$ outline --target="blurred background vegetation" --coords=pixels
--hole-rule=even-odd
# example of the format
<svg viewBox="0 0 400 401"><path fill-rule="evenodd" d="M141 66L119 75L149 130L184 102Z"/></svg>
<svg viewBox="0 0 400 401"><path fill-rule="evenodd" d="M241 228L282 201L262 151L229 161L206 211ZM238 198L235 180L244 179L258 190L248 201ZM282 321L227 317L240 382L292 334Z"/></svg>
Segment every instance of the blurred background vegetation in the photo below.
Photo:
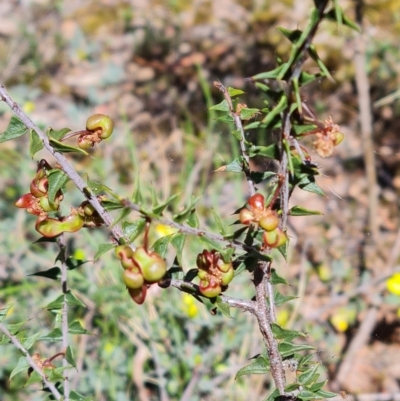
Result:
<svg viewBox="0 0 400 401"><path fill-rule="evenodd" d="M199 196L198 211L202 226L216 230L210 207L231 224L236 220L231 214L246 200L246 186L241 176L212 172L238 154L237 145L226 126L219 125L207 108L222 98L211 85L214 80L247 91L242 100L250 107L260 107L262 100L246 77L274 68L276 57L286 58L290 44L277 29L277 25L292 29L304 27L313 1L219 0L192 0L14 1L0 2L0 80L35 122L43 127L82 129L87 117L97 111L112 116L117 127L112 139L99 146L89 158L71 156L78 171L106 184L122 196L129 196L139 182L150 201L151 186L163 200L173 193L180 192L176 208L188 204L192 195ZM367 67L373 103L395 94L372 108L379 191L379 236L371 242L366 226L369 206L363 160L363 145L359 129L354 60L356 32L325 22L314 40L319 53L336 81L323 80L310 85L304 93L308 105L323 119L331 115L347 137L332 158L321 161L315 153L311 156L321 167L320 185L328 195L323 198L304 192L295 193L291 202L322 211L324 216L293 218L288 231L291 238L289 264L278 259L276 266L293 286L286 293L300 297L279 309L279 322L287 327L307 331L309 343L317 347L322 373L334 383L341 361L362 322L377 285L322 310L337 294L347 294L393 268L387 264L391 254L398 264L397 241L400 180L400 103L395 92L400 89L400 3L395 0L368 0L364 14L367 43ZM118 261L108 254L69 273L69 285L88 308L77 308L73 313L91 334L70 339L78 362L78 372L72 372L72 388L97 400L226 400L263 399L270 385L269 377L257 376L234 379L237 371L265 349L256 324L249 316L233 310L233 319L214 315L190 297L172 289L162 290L153 286L145 304L139 307L130 300L121 281ZM30 160L27 137L1 144L0 219L0 304L16 302L9 316L10 323L25 320L28 333L52 331L52 320L43 306L60 294L59 284L28 275L54 266L55 246L32 244L38 237L33 227L34 218L12 205L26 191L41 156L53 162L44 151ZM340 388L356 393L400 392L400 352L399 293L381 289L379 311L372 333L356 352L352 370ZM22 372L9 384L8 377L18 360L18 352L11 346L0 348L0 400L43 400L43 393L22 386L26 378ZM108 242L107 231L89 230L69 236L69 250L79 259L93 261L98 244ZM229 290L228 295L252 298L251 276L244 272ZM200 245L188 240L183 259L184 269L192 268ZM40 340L33 350L47 356L59 350L59 345ZM5 130L12 112L0 103L0 129ZM71 187L67 200L78 206L83 197ZM350 18L354 18L353 1L339 1ZM167 234L166 227L153 227L152 238ZM260 131L256 140L265 141ZM316 69L310 61L305 68Z"/></svg>

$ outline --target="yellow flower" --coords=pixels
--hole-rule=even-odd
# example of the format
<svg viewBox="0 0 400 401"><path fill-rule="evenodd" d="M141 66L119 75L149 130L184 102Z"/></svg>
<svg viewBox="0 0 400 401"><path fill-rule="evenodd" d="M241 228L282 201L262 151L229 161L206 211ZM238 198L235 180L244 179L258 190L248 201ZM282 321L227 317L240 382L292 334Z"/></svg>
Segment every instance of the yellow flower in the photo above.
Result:
<svg viewBox="0 0 400 401"><path fill-rule="evenodd" d="M387 290L391 293L396 295L400 295L400 273L394 273L386 282Z"/></svg>
<svg viewBox="0 0 400 401"><path fill-rule="evenodd" d="M157 235L159 238L174 234L175 233L177 232L177 229L170 226L161 224L157 224L155 227L155 231Z"/></svg>
<svg viewBox="0 0 400 401"><path fill-rule="evenodd" d="M190 318L195 318L198 314L199 311L195 300L192 296L186 293L182 294L183 300L183 309L186 315Z"/></svg>
<svg viewBox="0 0 400 401"><path fill-rule="evenodd" d="M289 312L287 309L283 309L279 311L277 315L277 323L282 327L284 327L287 323L289 319Z"/></svg>

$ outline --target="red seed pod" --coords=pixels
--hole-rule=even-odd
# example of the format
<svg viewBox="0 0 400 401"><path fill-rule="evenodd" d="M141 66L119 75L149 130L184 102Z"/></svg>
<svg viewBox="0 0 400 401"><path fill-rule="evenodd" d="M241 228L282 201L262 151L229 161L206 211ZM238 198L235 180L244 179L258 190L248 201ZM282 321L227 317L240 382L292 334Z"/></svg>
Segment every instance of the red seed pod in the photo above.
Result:
<svg viewBox="0 0 400 401"><path fill-rule="evenodd" d="M134 289L128 288L128 290L129 294L134 302L140 305L145 301L147 291L147 287L148 286L144 285L142 287L138 289Z"/></svg>
<svg viewBox="0 0 400 401"><path fill-rule="evenodd" d="M279 217L277 212L269 209L266 209L266 210L263 215L260 219L259 223L260 227L267 231L272 231L276 229L278 227L279 223Z"/></svg>
<svg viewBox="0 0 400 401"><path fill-rule="evenodd" d="M205 279L200 281L199 288L200 292L205 296L209 298L212 298L218 296L221 292L222 290L220 282L213 277L209 275L209 280Z"/></svg>
<svg viewBox="0 0 400 401"><path fill-rule="evenodd" d="M242 208L239 214L239 219L242 224L247 225L251 224L254 221L255 217L253 212L246 208Z"/></svg>
<svg viewBox="0 0 400 401"><path fill-rule="evenodd" d="M263 211L265 207L265 200L263 195L259 193L256 193L256 194L249 198L248 202L247 202L251 209L254 210Z"/></svg>
<svg viewBox="0 0 400 401"><path fill-rule="evenodd" d="M142 247L138 247L134 253L132 258L134 262L140 269L146 282L149 283L155 283L162 279L166 272L167 268L165 260L161 258L159 254L155 252L148 252Z"/></svg>

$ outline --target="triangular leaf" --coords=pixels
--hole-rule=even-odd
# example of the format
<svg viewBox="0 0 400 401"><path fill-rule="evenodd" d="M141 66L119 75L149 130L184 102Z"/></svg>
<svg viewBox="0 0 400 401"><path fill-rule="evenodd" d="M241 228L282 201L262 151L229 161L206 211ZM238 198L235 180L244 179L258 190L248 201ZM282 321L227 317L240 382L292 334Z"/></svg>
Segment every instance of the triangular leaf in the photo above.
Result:
<svg viewBox="0 0 400 401"><path fill-rule="evenodd" d="M311 181L309 176L308 176L304 178L299 182L298 186L302 189L309 192L314 193L321 196L325 196L325 194L324 192L318 185L315 181L312 180Z"/></svg>
<svg viewBox="0 0 400 401"><path fill-rule="evenodd" d="M38 272L31 274L27 275L30 276L38 276L48 278L54 280L59 280L61 276L61 271L59 267L54 267L47 270Z"/></svg>
<svg viewBox="0 0 400 401"><path fill-rule="evenodd" d="M98 195L102 193L102 192L106 193L110 195L114 198L118 199L118 198L114 193L111 188L96 180L92 180L90 179L88 174L84 174L84 178L87 184L91 191L94 195Z"/></svg>
<svg viewBox="0 0 400 401"><path fill-rule="evenodd" d="M87 397L83 396L80 394L74 391L71 391L70 396L70 401L94 401L94 397Z"/></svg>
<svg viewBox="0 0 400 401"><path fill-rule="evenodd" d="M12 116L6 130L1 134L0 135L0 143L17 138L27 133L27 129L24 123L18 118L14 116Z"/></svg>
<svg viewBox="0 0 400 401"><path fill-rule="evenodd" d="M71 291L67 291L66 296L66 301L69 306L80 306L86 308L86 305L75 296Z"/></svg>
<svg viewBox="0 0 400 401"><path fill-rule="evenodd" d="M230 314L230 307L226 303L222 302L220 297L217 297L215 305L221 312L223 315L229 318L233 318L232 317Z"/></svg>
<svg viewBox="0 0 400 401"><path fill-rule="evenodd" d="M287 302L297 298L298 297L292 296L286 296L280 293L281 292L276 292L274 296L274 298L275 306L278 307L282 305Z"/></svg>
<svg viewBox="0 0 400 401"><path fill-rule="evenodd" d="M25 381L24 387L28 386L35 383L39 383L42 382L42 378L40 374L36 371L33 371L30 375L26 382Z"/></svg>
<svg viewBox="0 0 400 401"><path fill-rule="evenodd" d="M179 265L182 265L182 254L186 237L186 235L182 233L178 233L171 236L171 243L174 247L176 250L177 257Z"/></svg>
<svg viewBox="0 0 400 401"><path fill-rule="evenodd" d="M214 208L212 210L213 214L218 230L220 234L224 236L226 235L226 231L223 223L221 219L217 213L216 212Z"/></svg>
<svg viewBox="0 0 400 401"><path fill-rule="evenodd" d="M125 221L122 223L122 227L124 234L129 240L129 242L131 242L135 240L143 231L145 227L146 223L146 219L142 217L132 222L129 222Z"/></svg>
<svg viewBox="0 0 400 401"><path fill-rule="evenodd" d="M303 333L298 331L285 329L276 323L271 323L271 328L275 338L281 340L290 341L298 337L305 337L307 336Z"/></svg>
<svg viewBox="0 0 400 401"><path fill-rule="evenodd" d="M249 153L249 157L262 156L275 159L279 157L279 150L277 144L272 144L266 147L264 146L251 146L248 151Z"/></svg>
<svg viewBox="0 0 400 401"><path fill-rule="evenodd" d="M153 208L153 210L152 210L155 215L161 215L167 206L168 207L179 195L180 194L176 193L171 196L164 202L160 204Z"/></svg>
<svg viewBox="0 0 400 401"><path fill-rule="evenodd" d="M337 396L335 393L323 390L318 390L320 391L316 391L315 394L319 400L320 399L333 398Z"/></svg>
<svg viewBox="0 0 400 401"><path fill-rule="evenodd" d="M239 89L234 88L230 87L228 87L228 94L229 94L231 98L245 93L245 92Z"/></svg>
<svg viewBox="0 0 400 401"><path fill-rule="evenodd" d="M58 169L53 169L49 171L48 176L48 193L49 203L53 203L56 195L59 190L64 187L69 180L69 177L62 171Z"/></svg>
<svg viewBox="0 0 400 401"><path fill-rule="evenodd" d="M272 285L281 284L287 284L287 281L282 277L277 274L275 269L271 269L271 276L270 281Z"/></svg>
<svg viewBox="0 0 400 401"><path fill-rule="evenodd" d="M69 326L68 332L71 334L91 334L87 330L83 328L79 321L73 321Z"/></svg>
<svg viewBox="0 0 400 401"><path fill-rule="evenodd" d="M43 341L57 342L62 341L63 336L62 333L61 329L57 328L55 328L49 333L39 338Z"/></svg>
<svg viewBox="0 0 400 401"><path fill-rule="evenodd" d="M209 108L209 110L222 111L229 112L230 110L228 102L224 99L221 103L215 105Z"/></svg>
<svg viewBox="0 0 400 401"><path fill-rule="evenodd" d="M105 210L109 211L121 209L124 207L121 203L121 202L117 200L112 200L108 199L106 200L102 200L101 203Z"/></svg>
<svg viewBox="0 0 400 401"><path fill-rule="evenodd" d="M318 215L322 215L322 213L320 211L312 210L299 206L295 206L291 208L289 212L289 215L294 216L301 216Z"/></svg>
<svg viewBox="0 0 400 401"><path fill-rule="evenodd" d="M283 341L278 345L279 352L281 353L281 354L283 358L289 357L290 356L301 351L315 350L315 348L309 345L305 344L294 344L289 342Z"/></svg>
<svg viewBox="0 0 400 401"><path fill-rule="evenodd" d="M230 164L219 167L216 171L217 172L225 171L230 172L234 172L239 173L243 172L243 164L244 160L242 156L240 156L232 161Z"/></svg>
<svg viewBox="0 0 400 401"><path fill-rule="evenodd" d="M319 375L318 376L317 371L320 365L316 364L314 366L298 375L297 379L298 383L299 383L304 386L309 386L314 382L315 382ZM315 379L316 373L317 377Z"/></svg>
<svg viewBox="0 0 400 401"><path fill-rule="evenodd" d="M88 263L88 261L74 258L75 257L69 256L66 260L66 264L68 268L68 270L73 270L81 266L86 263Z"/></svg>
<svg viewBox="0 0 400 401"><path fill-rule="evenodd" d="M9 380L11 383L11 381L16 374L23 372L26 374L30 366L28 362L25 357L20 357L17 364L10 374Z"/></svg>
<svg viewBox="0 0 400 401"><path fill-rule="evenodd" d="M0 309L0 322L2 322L5 318L12 307L13 307L14 303L9 303L11 304L8 304L3 308Z"/></svg>
<svg viewBox="0 0 400 401"><path fill-rule="evenodd" d="M34 130L30 130L30 156L33 157L36 153L42 149L43 149L44 146L42 141L38 135Z"/></svg>
<svg viewBox="0 0 400 401"><path fill-rule="evenodd" d="M161 257L161 258L165 258L168 248L168 246L170 242L172 237L171 235L167 235L158 239L153 245L152 247L153 251L158 253Z"/></svg>
<svg viewBox="0 0 400 401"><path fill-rule="evenodd" d="M25 349L29 350L34 344L39 337L41 336L42 332L38 332L29 337L25 338L22 344L25 348Z"/></svg>
<svg viewBox="0 0 400 401"><path fill-rule="evenodd" d="M243 120L248 120L252 118L258 114L260 110L256 108L242 108L240 111L240 118Z"/></svg>
<svg viewBox="0 0 400 401"><path fill-rule="evenodd" d="M108 244L100 244L96 253L94 256L94 261L96 261L104 254L114 248L114 245L110 243L106 243Z"/></svg>
<svg viewBox="0 0 400 401"><path fill-rule="evenodd" d="M48 135L49 137L54 139L58 141L60 141L64 136L70 132L71 132L71 129L67 128L63 128L59 130L55 130L51 128L49 128Z"/></svg>
<svg viewBox="0 0 400 401"><path fill-rule="evenodd" d="M67 145L54 139L50 138L49 140L50 144L57 152L64 153L70 153L74 152L81 153L85 155L89 155L86 151L80 148L75 147Z"/></svg>
<svg viewBox="0 0 400 401"><path fill-rule="evenodd" d="M256 359L255 359L248 365L240 369L237 373L235 377L235 380L242 376L252 374L265 374L269 372L270 370L270 363L267 357L263 355L258 355Z"/></svg>
<svg viewBox="0 0 400 401"><path fill-rule="evenodd" d="M74 357L72 348L69 345L66 350L65 357L65 358L69 364L75 368L76 368L76 363Z"/></svg>

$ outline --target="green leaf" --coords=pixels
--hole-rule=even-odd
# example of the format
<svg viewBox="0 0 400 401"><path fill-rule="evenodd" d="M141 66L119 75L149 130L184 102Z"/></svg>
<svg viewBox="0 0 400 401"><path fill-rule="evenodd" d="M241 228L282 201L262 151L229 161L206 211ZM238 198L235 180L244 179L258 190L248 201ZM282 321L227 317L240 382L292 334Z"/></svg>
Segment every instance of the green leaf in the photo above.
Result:
<svg viewBox="0 0 400 401"><path fill-rule="evenodd" d="M24 325L25 325L26 322L18 322L20 323L11 324L7 324L7 328L12 335L15 335L20 332L20 328ZM24 330L26 330L25 328Z"/></svg>
<svg viewBox="0 0 400 401"><path fill-rule="evenodd" d="M96 253L94 256L94 261L96 261L104 254L114 248L114 245L109 243L105 244L100 244Z"/></svg>
<svg viewBox="0 0 400 401"><path fill-rule="evenodd" d="M262 156L270 158L277 159L279 156L279 150L277 144L272 144L266 147L264 146L251 146L248 151L249 153L249 157Z"/></svg>
<svg viewBox="0 0 400 401"><path fill-rule="evenodd" d="M3 308L0 309L0 322L2 322L6 317L11 308L13 307L14 303L9 303L11 304L8 304Z"/></svg>
<svg viewBox="0 0 400 401"><path fill-rule="evenodd" d="M317 373L319 366L318 364L314 364L316 365L298 375L297 380L301 385L305 386L309 386L318 379L319 375Z"/></svg>
<svg viewBox="0 0 400 401"><path fill-rule="evenodd" d="M44 146L42 141L38 135L34 130L30 130L30 156L33 157L36 153L42 149L43 149Z"/></svg>
<svg viewBox="0 0 400 401"><path fill-rule="evenodd" d="M229 114L225 114L225 115L220 116L215 119L218 121L219 121L229 124L234 122L234 118Z"/></svg>
<svg viewBox="0 0 400 401"><path fill-rule="evenodd" d="M230 306L223 302L222 301L220 297L217 297L215 305L221 312L223 315L229 318L233 318L232 317L230 314Z"/></svg>
<svg viewBox="0 0 400 401"><path fill-rule="evenodd" d="M101 194L103 192L109 194L115 198L117 198L112 189L98 181L90 179L88 174L84 174L84 178L88 186L92 193L92 194L97 195Z"/></svg>
<svg viewBox="0 0 400 401"><path fill-rule="evenodd" d="M56 299L45 306L46 309L51 310L58 310L62 309L62 307L64 300L64 295L60 295L60 296L56 298Z"/></svg>
<svg viewBox="0 0 400 401"><path fill-rule="evenodd" d="M221 251L219 251L225 263L227 263L231 262L233 254L235 253L235 249L233 248L227 247L229 248L224 249Z"/></svg>
<svg viewBox="0 0 400 401"><path fill-rule="evenodd" d="M230 110L228 102L224 99L222 102L211 107L208 109L211 110L220 111L229 112Z"/></svg>
<svg viewBox="0 0 400 401"><path fill-rule="evenodd" d="M34 334L33 335L26 338L22 341L22 345L28 350L32 347L38 338L41 337L42 333L42 331L41 331Z"/></svg>
<svg viewBox="0 0 400 401"><path fill-rule="evenodd" d="M242 132L239 130L235 130L231 132L231 136L232 134L236 140L241 141L243 139Z"/></svg>
<svg viewBox="0 0 400 401"><path fill-rule="evenodd" d="M253 76L252 77L253 80L273 79L276 79L279 75L279 74L283 67L283 65L281 65L270 71L265 72L257 74Z"/></svg>
<svg viewBox="0 0 400 401"><path fill-rule="evenodd" d="M323 75L327 77L331 80L334 81L330 73L318 55L314 45L312 44L311 44L308 50L308 52L311 58L316 62L320 69Z"/></svg>
<svg viewBox="0 0 400 401"><path fill-rule="evenodd" d="M75 296L71 291L67 291L66 296L66 301L69 306L78 306L86 308L86 305Z"/></svg>
<svg viewBox="0 0 400 401"><path fill-rule="evenodd" d="M53 203L56 195L59 190L64 187L69 180L69 177L62 171L58 169L53 169L48 172L48 193L49 203Z"/></svg>
<svg viewBox="0 0 400 401"><path fill-rule="evenodd" d="M243 172L243 164L244 160L242 156L240 156L232 161L230 164L222 166L216 170L218 172L223 171L240 173Z"/></svg>
<svg viewBox="0 0 400 401"><path fill-rule="evenodd" d="M297 397L298 399L306 401L306 400L310 400L321 399L315 393L306 389L302 389L297 395Z"/></svg>
<svg viewBox="0 0 400 401"><path fill-rule="evenodd" d="M153 210L152 210L154 214L160 216L163 212L179 195L180 194L176 193L171 196L164 202L160 204L153 208Z"/></svg>
<svg viewBox="0 0 400 401"><path fill-rule="evenodd" d="M129 222L125 221L122 223L122 227L124 234L129 240L129 242L131 242L135 240L143 231L145 227L146 223L146 219L142 217L141 217L133 222Z"/></svg>
<svg viewBox="0 0 400 401"><path fill-rule="evenodd" d="M260 127L261 126L261 122L259 121L255 121L251 123L246 125L244 128L246 130L256 129Z"/></svg>
<svg viewBox="0 0 400 401"><path fill-rule="evenodd" d="M271 276L270 281L272 285L281 284L288 284L286 280L282 277L277 274L275 269L271 269Z"/></svg>
<svg viewBox="0 0 400 401"><path fill-rule="evenodd" d="M239 89L234 88L230 87L228 87L228 94L229 94L231 98L245 93L245 92Z"/></svg>
<svg viewBox="0 0 400 401"><path fill-rule="evenodd" d="M251 171L250 173L250 177L253 182L257 184L263 181L272 179L273 178L277 177L277 173L271 171L259 172L255 171Z"/></svg>
<svg viewBox="0 0 400 401"><path fill-rule="evenodd" d="M193 208L189 216L187 221L188 225L194 228L198 228L200 224L199 221L195 208L194 210Z"/></svg>
<svg viewBox="0 0 400 401"><path fill-rule="evenodd" d="M67 128L63 128L59 130L55 130L51 128L49 128L48 135L49 137L54 139L58 141L60 141L64 136L70 132L71 132L71 129Z"/></svg>
<svg viewBox="0 0 400 401"><path fill-rule="evenodd" d="M27 129L24 123L18 118L14 116L12 116L6 130L0 136L0 143L17 138L27 133Z"/></svg>
<svg viewBox="0 0 400 401"><path fill-rule="evenodd" d="M299 188L309 192L314 193L321 196L325 196L325 194L324 192L318 185L315 181L311 180L309 176L308 176L304 178L298 183Z"/></svg>
<svg viewBox="0 0 400 401"><path fill-rule="evenodd" d="M248 120L252 118L258 114L260 110L256 108L242 108L240 111L240 116L241 120Z"/></svg>
<svg viewBox="0 0 400 401"><path fill-rule="evenodd" d="M193 199L189 205L182 211L178 213L173 216L173 220L179 223L185 221L191 213L193 213L195 205L200 198L201 197L196 197L198 198Z"/></svg>
<svg viewBox="0 0 400 401"><path fill-rule="evenodd" d="M68 363L76 369L76 364L75 359L74 357L72 348L69 345L66 350L65 357Z"/></svg>
<svg viewBox="0 0 400 401"><path fill-rule="evenodd" d="M315 394L319 400L320 399L333 398L337 396L335 393L323 390L318 390L320 391L316 391Z"/></svg>
<svg viewBox="0 0 400 401"><path fill-rule="evenodd" d="M32 372L27 380L24 385L24 387L26 387L33 384L42 382L42 378L40 374L36 371L32 371Z"/></svg>
<svg viewBox="0 0 400 401"><path fill-rule="evenodd" d="M263 355L258 355L250 364L240 369L237 373L235 377L235 380L242 376L252 374L265 374L269 372L270 370L270 363L267 357Z"/></svg>
<svg viewBox="0 0 400 401"><path fill-rule="evenodd" d="M276 323L271 323L271 328L275 338L281 340L290 341L298 337L305 337L307 336L303 333L298 331L285 329Z"/></svg>
<svg viewBox="0 0 400 401"><path fill-rule="evenodd" d="M304 86L314 81L318 78L320 78L321 75L317 73L316 74L312 74L305 71L302 71L299 77L298 81L300 85L300 86Z"/></svg>
<svg viewBox="0 0 400 401"><path fill-rule="evenodd" d="M81 153L87 156L88 155L89 155L85 150L75 147L67 145L54 139L50 138L49 140L50 144L57 152L64 153L70 153L74 152Z"/></svg>
<svg viewBox="0 0 400 401"><path fill-rule="evenodd" d="M109 211L121 209L124 207L121 203L121 201L111 200L102 200L101 203L105 210Z"/></svg>
<svg viewBox="0 0 400 401"><path fill-rule="evenodd" d="M172 235L168 235L158 239L153 245L152 247L153 251L157 252L162 258L165 258L168 248L168 246L171 240Z"/></svg>
<svg viewBox="0 0 400 401"><path fill-rule="evenodd" d="M296 296L286 296L280 293L281 292L277 292L274 294L274 298L275 306L278 307L282 305L287 302L297 298Z"/></svg>
<svg viewBox="0 0 400 401"><path fill-rule="evenodd" d="M354 22L350 19L343 13L342 9L340 9L341 11L342 23L343 21L344 25L360 33L362 32L362 29ZM324 18L325 18L332 21L339 22L338 15L336 10L333 9L328 12L324 14Z"/></svg>
<svg viewBox="0 0 400 401"><path fill-rule="evenodd" d="M82 327L79 321L73 321L69 326L68 332L71 334L92 334Z"/></svg>
<svg viewBox="0 0 400 401"><path fill-rule="evenodd" d="M326 380L322 382L317 382L313 384L309 387L309 390L314 392L318 391L324 386L325 386L328 381L329 380Z"/></svg>
<svg viewBox="0 0 400 401"><path fill-rule="evenodd" d="M319 211L313 210L312 210L299 206L295 206L291 208L289 212L289 215L294 216L302 216L317 215L321 215L324 214Z"/></svg>
<svg viewBox="0 0 400 401"><path fill-rule="evenodd" d="M226 235L226 231L223 223L221 219L217 213L216 212L214 208L212 210L213 214L218 230L220 234L224 236Z"/></svg>
<svg viewBox="0 0 400 401"><path fill-rule="evenodd" d="M13 370L12 371L10 375L9 381L11 382L11 381L16 374L23 372L26 374L30 366L28 362L25 357L20 357L17 364Z"/></svg>
<svg viewBox="0 0 400 401"><path fill-rule="evenodd" d="M69 256L66 260L66 264L68 268L68 270L73 270L81 266L86 263L88 263L88 261L77 259L71 256Z"/></svg>
<svg viewBox="0 0 400 401"><path fill-rule="evenodd" d="M280 100L278 104L270 111L262 121L263 124L267 127L269 126L276 116L277 117L287 106L287 99L286 95L282 95Z"/></svg>
<svg viewBox="0 0 400 401"><path fill-rule="evenodd" d="M176 249L176 253L179 265L182 265L182 254L186 237L186 235L182 233L176 233L178 234L173 234L171 238L171 243L174 247Z"/></svg>
<svg viewBox="0 0 400 401"><path fill-rule="evenodd" d="M70 394L70 401L94 401L94 397L87 397L83 396L80 394L74 391L71 391Z"/></svg>
<svg viewBox="0 0 400 401"><path fill-rule="evenodd" d="M57 328L55 328L49 333L39 338L43 341L57 342L62 341L62 337L63 338L61 329Z"/></svg>
<svg viewBox="0 0 400 401"><path fill-rule="evenodd" d="M305 344L294 344L289 342L283 341L278 345L279 352L281 353L281 354L283 358L289 357L290 356L301 351L315 350L315 348L309 345Z"/></svg>
<svg viewBox="0 0 400 401"><path fill-rule="evenodd" d="M300 137L303 133L309 132L317 128L317 126L313 124L309 124L307 125L293 125L292 127L296 134L296 137Z"/></svg>
<svg viewBox="0 0 400 401"><path fill-rule="evenodd" d="M305 367L305 366L309 364L312 359L314 358L315 354L310 354L303 356L299 361L299 368Z"/></svg>
<svg viewBox="0 0 400 401"><path fill-rule="evenodd" d="M36 273L30 274L27 276L38 276L48 278L54 280L59 280L59 279L61 276L61 271L59 267L54 267L47 270L38 272Z"/></svg>
<svg viewBox="0 0 400 401"><path fill-rule="evenodd" d="M285 28L281 27L277 27L278 32L279 31L287 38L293 43L297 43L297 42L300 38L302 34L302 31L297 29L295 30L289 30Z"/></svg>
<svg viewBox="0 0 400 401"><path fill-rule="evenodd" d="M274 389L274 391L267 396L263 401L276 401L274 400L279 399L280 395L279 391L278 389Z"/></svg>
<svg viewBox="0 0 400 401"><path fill-rule="evenodd" d="M59 368L51 369L46 369L46 373L48 378L51 382L59 382L63 380L64 380L63 370L64 371L69 368L67 367L57 367Z"/></svg>

